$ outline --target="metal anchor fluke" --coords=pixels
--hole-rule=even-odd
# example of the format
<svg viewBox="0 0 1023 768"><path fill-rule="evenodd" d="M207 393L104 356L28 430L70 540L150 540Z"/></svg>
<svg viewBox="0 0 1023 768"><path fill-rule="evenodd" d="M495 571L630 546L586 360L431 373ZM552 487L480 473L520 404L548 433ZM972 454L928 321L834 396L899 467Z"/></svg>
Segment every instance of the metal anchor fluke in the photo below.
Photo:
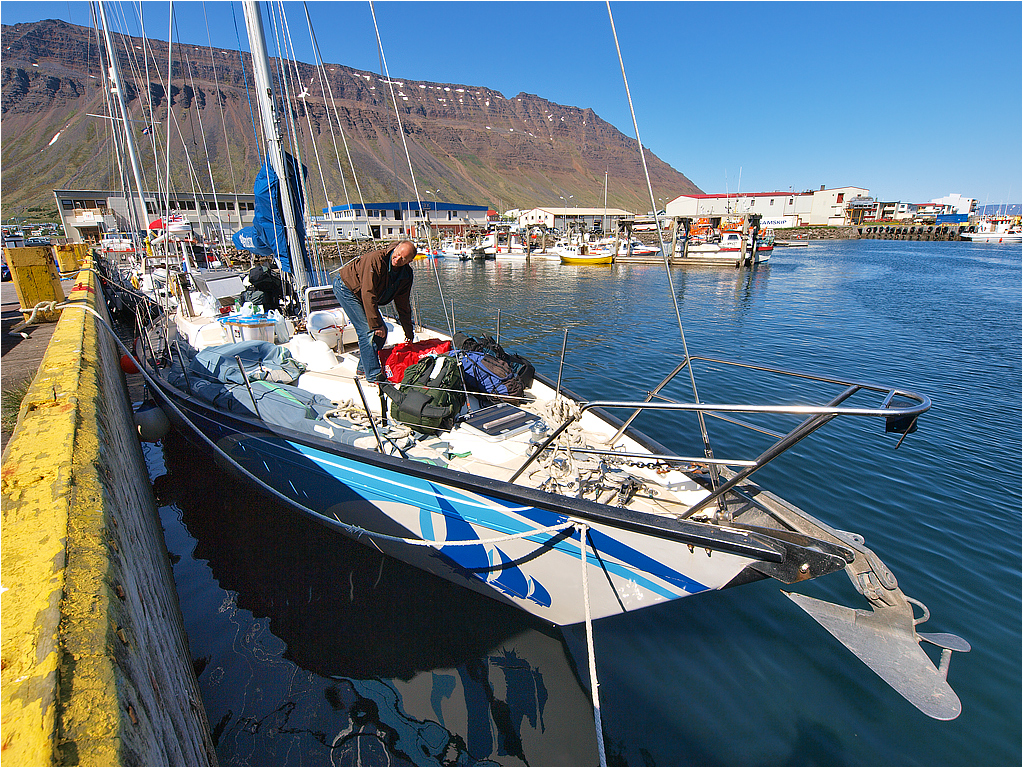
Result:
<svg viewBox="0 0 1023 768"><path fill-rule="evenodd" d="M783 592L900 694L925 714L938 720L953 720L961 713L961 701L946 680L952 651L968 652L971 648L969 643L955 635L944 633L916 633L912 607L904 598L895 606L885 604L873 610L856 610L796 593ZM921 639L943 648L940 664L937 668L920 646Z"/></svg>

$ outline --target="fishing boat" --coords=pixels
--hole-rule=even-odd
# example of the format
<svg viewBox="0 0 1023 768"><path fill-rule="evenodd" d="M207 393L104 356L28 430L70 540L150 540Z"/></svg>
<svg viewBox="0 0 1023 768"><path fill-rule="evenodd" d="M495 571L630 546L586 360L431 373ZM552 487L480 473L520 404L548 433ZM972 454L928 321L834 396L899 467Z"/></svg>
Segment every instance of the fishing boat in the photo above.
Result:
<svg viewBox="0 0 1023 768"><path fill-rule="evenodd" d="M974 231L965 231L960 233L960 238L974 242L997 243L1023 243L1023 228L1020 223L1020 217L1016 217L994 217L986 219L974 227Z"/></svg>
<svg viewBox="0 0 1023 768"><path fill-rule="evenodd" d="M116 254L121 258L126 258L130 255L134 255L136 250L132 239L128 236L119 232L109 232L104 234L99 243L99 250L105 255L110 256Z"/></svg>
<svg viewBox="0 0 1023 768"><path fill-rule="evenodd" d="M605 242L588 240L584 234L574 233L556 243L552 250L559 257L562 264L573 265L598 265L605 266L613 263L614 255L613 246Z"/></svg>
<svg viewBox="0 0 1023 768"><path fill-rule="evenodd" d="M915 706L933 718L954 719L962 706L946 679L951 652L969 650L969 644L954 635L920 633L914 604L860 535L831 527L753 482L753 474L835 419L873 420L902 442L932 405L928 397L902 388L688 354L651 384L647 399L594 398L563 387L561 371L569 351L566 330L558 370L523 378L518 395L435 381L417 390L367 382L358 375L358 338L328 284L303 287L303 315L296 324L271 316L204 313L181 305L143 333L135 356L161 407L181 432L213 449L222 465L304 515L395 558L556 625L577 625L767 578L791 585L844 570L869 607L857 610L795 593L785 593ZM802 390L797 402L707 403L697 395L694 370L698 364L734 370L740 380L759 373L822 389L814 400ZM769 446L749 456L720 456L711 447L704 421L715 416L770 437ZM426 369L442 370L449 356L460 362L467 353L445 308L443 327L416 326L416 340L430 347ZM652 414L697 428L696 446L662 445L635 428L637 415ZM299 282L304 258L294 201L281 206L288 230L280 267ZM245 8L258 92L265 100L269 81L258 6L246 1ZM460 405L448 417L424 427L432 398L441 389ZM384 353L396 354L402 332L390 318ZM693 384L691 397L669 397L683 371ZM278 146L274 166L278 175L298 174ZM260 103L265 128L274 128L272 107ZM920 643L940 648L941 664L935 664ZM666 351L675 346L666 339L651 339ZM771 418L782 424L769 429L760 422ZM437 269L432 259L416 269Z"/></svg>
<svg viewBox="0 0 1023 768"><path fill-rule="evenodd" d="M723 231L718 246L719 252L730 253L737 253L742 250L743 236L741 232L733 231ZM757 254L769 254L773 251L774 245L773 231L770 235L766 234L757 237L756 248ZM753 245L751 238L747 237L747 248L750 249ZM766 258L761 258L761 260L766 260Z"/></svg>
<svg viewBox="0 0 1023 768"><path fill-rule="evenodd" d="M612 251L602 248L593 247L586 245L578 245L576 246L563 246L558 251L562 264L573 265L588 265L607 266L613 263L614 255Z"/></svg>

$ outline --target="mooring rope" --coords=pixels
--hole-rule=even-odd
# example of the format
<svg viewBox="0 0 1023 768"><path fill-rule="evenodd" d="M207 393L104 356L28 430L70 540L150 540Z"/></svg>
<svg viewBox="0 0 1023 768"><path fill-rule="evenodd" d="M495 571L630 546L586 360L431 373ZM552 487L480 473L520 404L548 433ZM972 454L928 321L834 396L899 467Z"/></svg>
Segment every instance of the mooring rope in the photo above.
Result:
<svg viewBox="0 0 1023 768"><path fill-rule="evenodd" d="M587 544L589 527L583 523L578 523L574 526L580 533L581 584L583 596L591 695L595 723L596 737L598 748L599 766L606 766L606 756L603 738L596 667L589 595L587 557Z"/></svg>

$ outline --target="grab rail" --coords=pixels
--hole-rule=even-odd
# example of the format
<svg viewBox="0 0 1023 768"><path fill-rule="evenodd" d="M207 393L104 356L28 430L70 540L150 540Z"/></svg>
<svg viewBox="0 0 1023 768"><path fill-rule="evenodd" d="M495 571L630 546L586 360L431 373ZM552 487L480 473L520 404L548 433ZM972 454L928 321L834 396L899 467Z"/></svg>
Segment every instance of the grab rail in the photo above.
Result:
<svg viewBox="0 0 1023 768"><path fill-rule="evenodd" d="M726 492L838 416L883 417L890 424L905 425L903 437L915 428L916 419L931 407L931 398L907 390L839 380L833 378L793 372L780 369L716 359L691 357L680 365L641 402L600 400L582 404L578 413L571 415L547 437L510 478L512 483L575 421L581 419L586 411L594 409L631 409L635 411L609 441L612 445L625 431L641 411L679 411L715 415L725 413L756 413L807 416L801 423L784 435L730 418L731 423L779 438L753 461L732 461L712 458L701 460L705 464L737 465L743 468L708 495L685 511L679 518L684 519L723 497ZM825 405L774 405L650 402L649 398L655 395L692 360L697 360L740 367L826 383L841 384L847 388ZM863 390L886 395L882 405L876 408L841 406L843 402ZM896 396L912 402L893 407ZM657 456L663 460L685 462L686 458Z"/></svg>

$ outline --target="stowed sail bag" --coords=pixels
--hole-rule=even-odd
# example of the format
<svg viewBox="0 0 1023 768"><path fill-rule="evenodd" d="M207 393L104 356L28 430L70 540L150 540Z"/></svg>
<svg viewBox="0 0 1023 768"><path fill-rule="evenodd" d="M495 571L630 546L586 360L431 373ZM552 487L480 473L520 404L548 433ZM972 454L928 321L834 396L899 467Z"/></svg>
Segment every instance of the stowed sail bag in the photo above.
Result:
<svg viewBox="0 0 1023 768"><path fill-rule="evenodd" d="M381 383L380 388L392 400L390 414L394 420L407 424L417 431L427 434L436 434L451 428L457 415L465 403L465 394L457 361L452 357L441 355L425 357L417 363L406 368L401 383L397 388L388 383Z"/></svg>

